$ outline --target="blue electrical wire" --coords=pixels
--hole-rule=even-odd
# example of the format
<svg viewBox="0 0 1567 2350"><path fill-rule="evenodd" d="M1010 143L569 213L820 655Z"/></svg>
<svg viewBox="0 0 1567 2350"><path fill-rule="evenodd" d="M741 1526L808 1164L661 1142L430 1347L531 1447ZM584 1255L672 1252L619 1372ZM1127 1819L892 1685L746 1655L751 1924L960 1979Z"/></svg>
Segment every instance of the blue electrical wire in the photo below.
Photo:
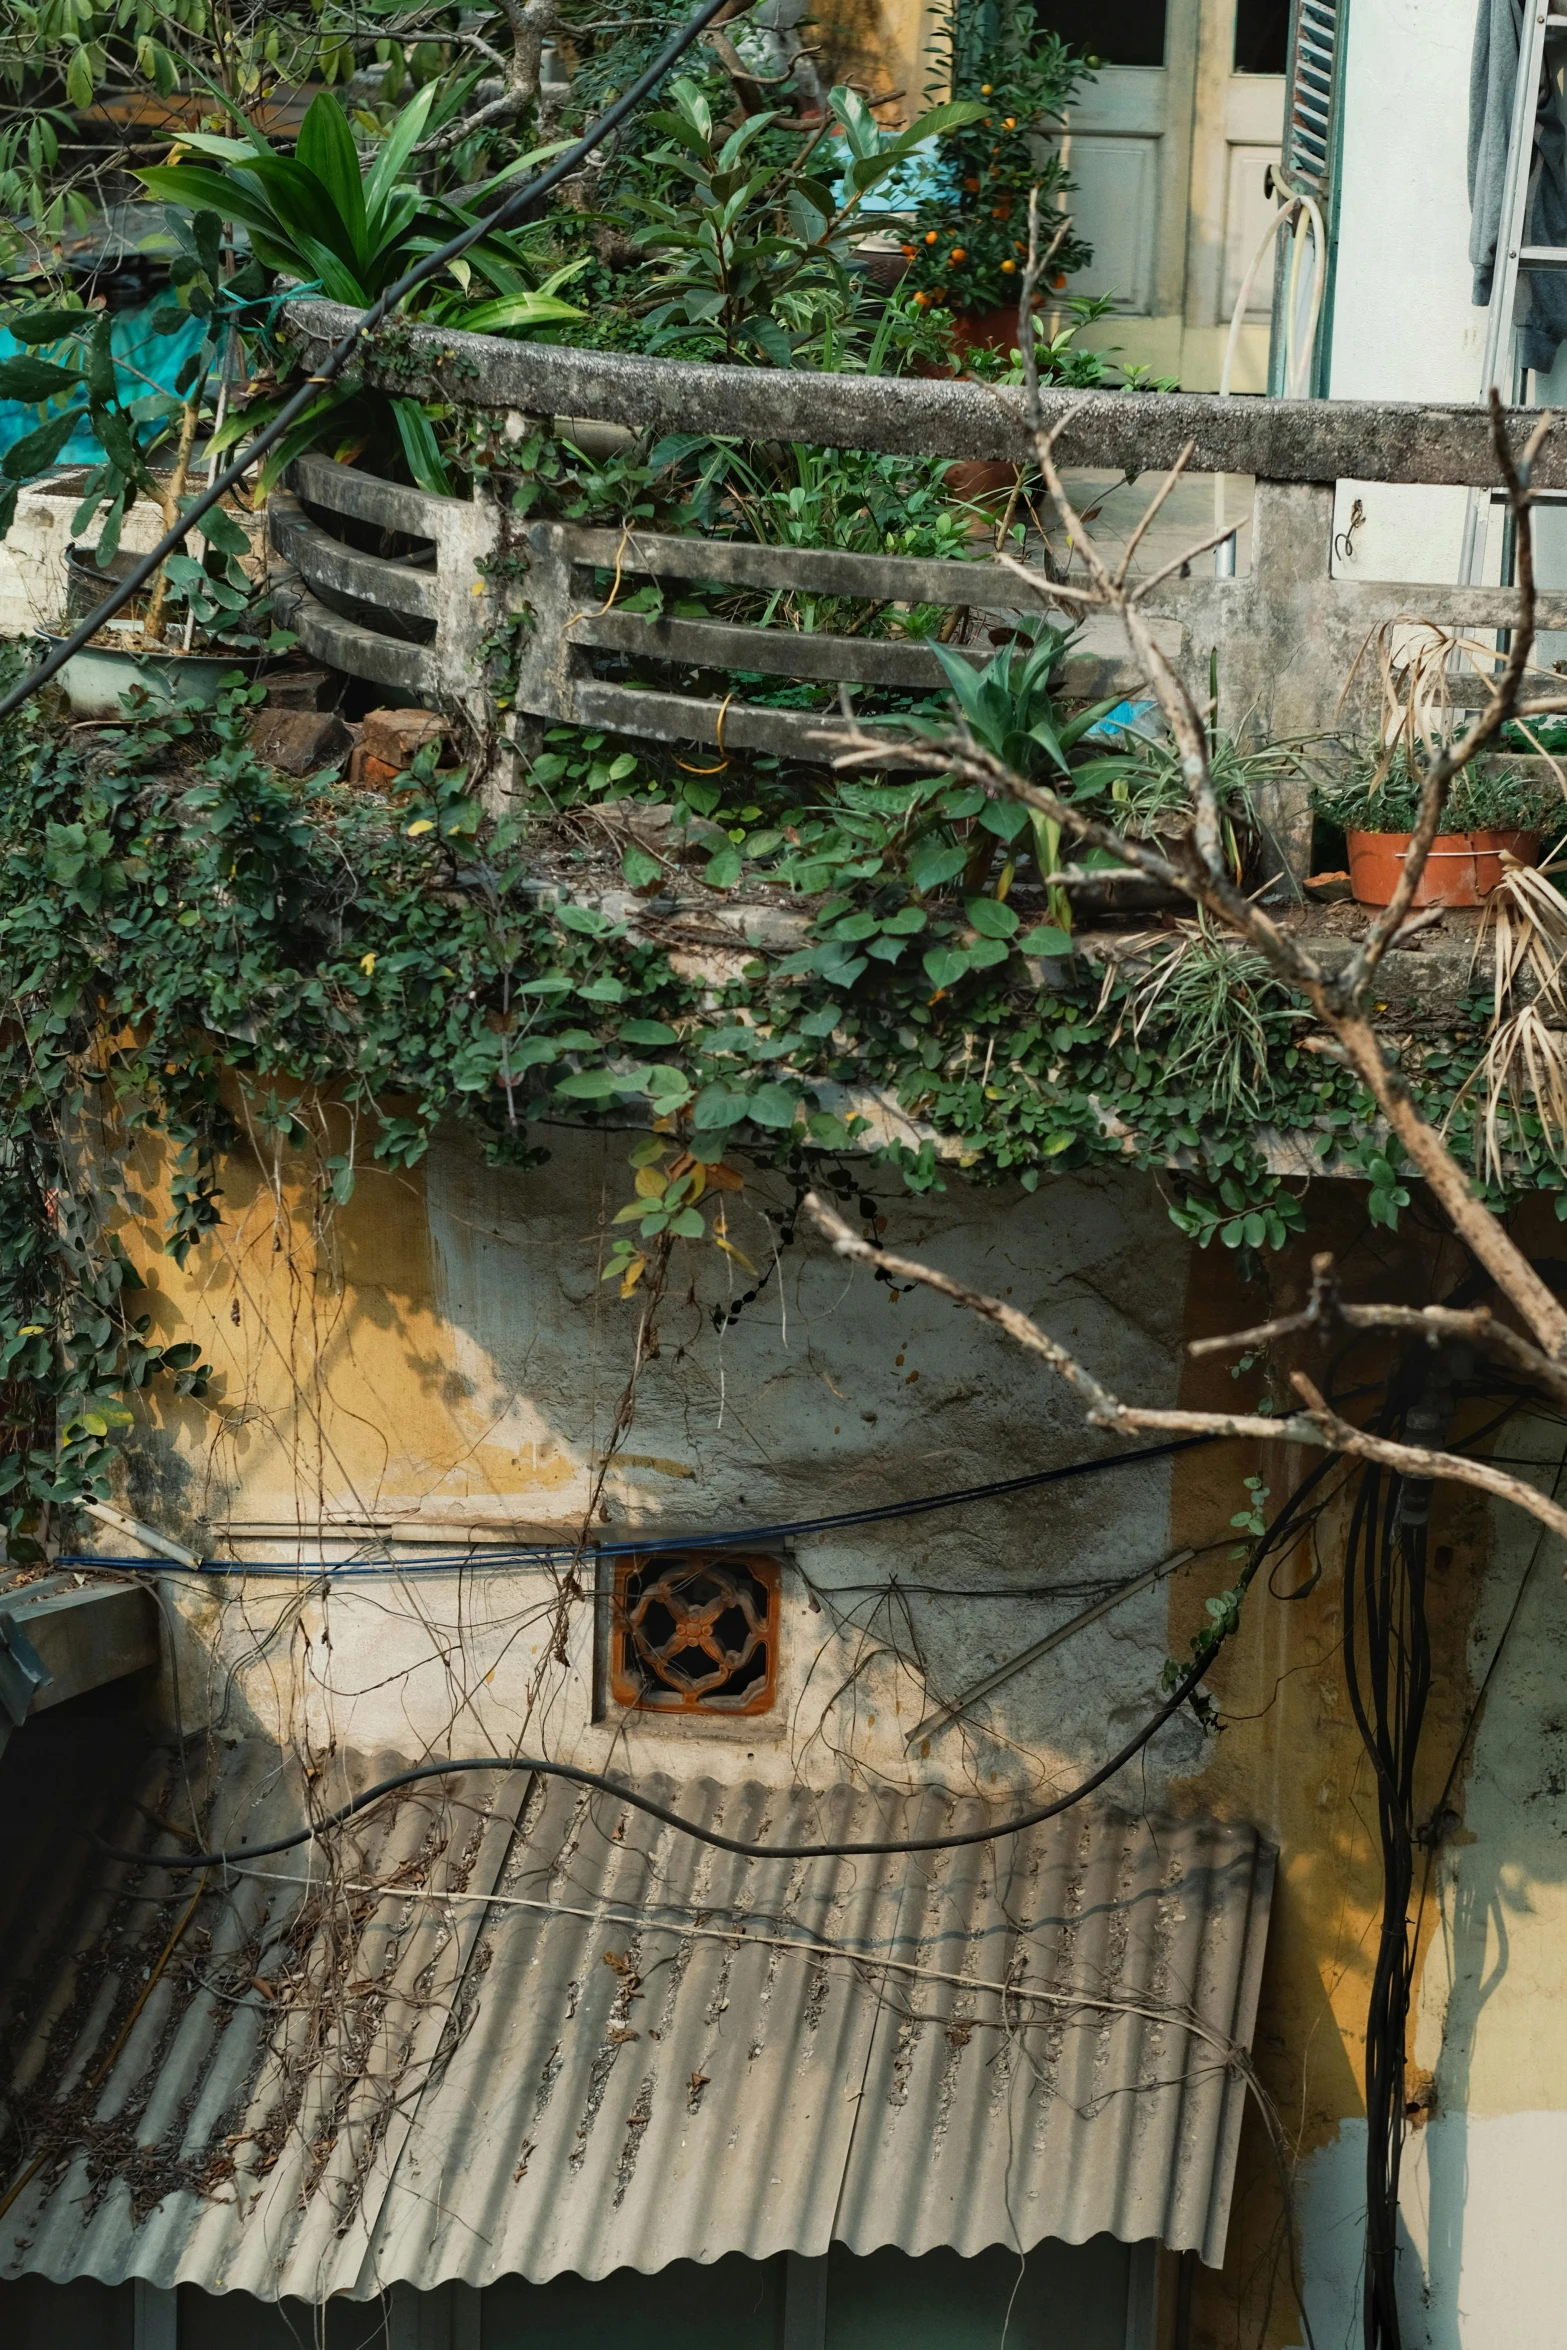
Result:
<svg viewBox="0 0 1567 2350"><path fill-rule="evenodd" d="M462 1572L476 1567L569 1563L587 1554L600 1558L747 1546L897 1519L982 1501L1144 1461L1151 1461L1222 1440L1215 1436L1199 1435L1129 1452L1111 1454L987 1484L831 1515L726 1531L636 1537L619 1541L490 1546L405 1562L338 1564L325 1561L253 1564L205 1559L189 1573L296 1578L302 1574L318 1574L332 1580ZM112 1568L158 1573L169 1572L172 1562L97 1554L61 1554L56 1563L62 1566Z"/></svg>

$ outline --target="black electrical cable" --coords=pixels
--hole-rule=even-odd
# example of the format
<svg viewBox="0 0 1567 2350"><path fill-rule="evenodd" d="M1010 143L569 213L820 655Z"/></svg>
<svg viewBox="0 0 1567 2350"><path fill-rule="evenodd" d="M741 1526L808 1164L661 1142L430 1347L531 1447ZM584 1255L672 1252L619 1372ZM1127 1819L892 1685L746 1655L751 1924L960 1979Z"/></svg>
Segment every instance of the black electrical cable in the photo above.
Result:
<svg viewBox="0 0 1567 2350"><path fill-rule="evenodd" d="M171 1856L155 1855L97 1842L108 1857L163 1869L192 1870L240 1864L289 1851L348 1821L366 1807L398 1789L427 1779L478 1771L526 1771L557 1778L609 1795L699 1842L753 1860L785 1860L908 1855L949 1850L1003 1839L1046 1821L1085 1798L1125 1765L1192 1694L1213 1660L1209 1657L1190 1671L1164 1706L1119 1752L1070 1793L996 1825L909 1841L852 1841L786 1845L760 1844L727 1836L685 1818L621 1783L588 1769L535 1757L466 1757L419 1765L380 1781L324 1819L270 1842L226 1851Z"/></svg>
<svg viewBox="0 0 1567 2350"><path fill-rule="evenodd" d="M321 1561L312 1569L301 1562L251 1564L229 1561L205 1561L187 1571L209 1575L292 1576L316 1571L333 1579L467 1570L475 1568L658 1554L703 1549L736 1548L893 1520L992 1499L1117 1467L1160 1459L1225 1439L1205 1434L1069 1464L983 1485L808 1519L722 1531L637 1537L615 1542L582 1541L542 1545L497 1545L437 1557L380 1564L337 1564ZM56 1565L104 1567L162 1574L171 1571L166 1560L60 1553Z"/></svg>
<svg viewBox="0 0 1567 2350"><path fill-rule="evenodd" d="M674 34L650 65L563 156L498 207L411 267L362 312L316 371L227 469L218 475L100 605L32 671L0 699L0 720L7 718L61 670L181 546L189 532L304 413L322 384L333 381L353 355L362 337L380 326L406 294L436 275L480 239L512 224L578 169L582 163L652 91L730 0L704 0L703 6Z"/></svg>
<svg viewBox="0 0 1567 2350"><path fill-rule="evenodd" d="M1002 1840L1048 1821L1082 1801L1124 1767L1190 1699L1213 1664L1224 1634L1180 1678L1171 1696L1127 1743L1069 1793L996 1824L921 1839L776 1845L733 1838L688 1819L600 1772L539 1757L463 1757L425 1763L383 1778L322 1819L264 1844L184 1855L156 1855L92 1839L108 1857L141 1866L183 1871L240 1864L292 1850L343 1824L390 1793L425 1780L478 1771L528 1771L605 1793L703 1844L755 1860L809 1860L843 1857L899 1856L951 1850ZM1250 1580L1271 1548L1293 1530L1302 1504L1338 1456L1330 1456L1308 1473L1252 1547L1246 1581Z"/></svg>
<svg viewBox="0 0 1567 2350"><path fill-rule="evenodd" d="M1347 1694L1361 1741L1375 1773L1379 1851L1383 1878L1382 1912L1368 1998L1364 2082L1367 2119L1365 2256L1362 2291L1363 2350L1401 2350L1403 2335L1397 2285L1401 2159L1407 2130L1406 2049L1417 1946L1410 1919L1416 1842L1415 1785L1422 1731L1432 1682L1432 1654L1427 1606L1428 1528L1433 1485L1370 1465L1363 1470L1347 1534L1344 1563L1342 1643ZM1442 1446L1473 1362L1467 1347L1446 1344L1433 1354L1423 1347L1406 1352L1377 1423L1378 1433L1430 1448Z"/></svg>

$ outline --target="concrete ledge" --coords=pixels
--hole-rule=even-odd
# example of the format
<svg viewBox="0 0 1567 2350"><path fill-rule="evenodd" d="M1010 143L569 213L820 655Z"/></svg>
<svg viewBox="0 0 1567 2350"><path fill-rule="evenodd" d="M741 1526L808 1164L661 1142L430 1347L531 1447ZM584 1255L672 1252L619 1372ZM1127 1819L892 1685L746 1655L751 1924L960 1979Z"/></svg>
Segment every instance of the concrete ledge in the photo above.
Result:
<svg viewBox="0 0 1567 2350"><path fill-rule="evenodd" d="M398 322L354 363L367 379L389 390L469 407L583 417L643 430L721 432L747 439L799 439L819 445L978 459L1020 459L1028 453L1019 391L948 380L896 379L689 363L407 326ZM1391 481L1430 485L1499 486L1487 412L1478 406L1356 401L1288 401L1181 394L1055 393L1045 403L1048 420L1073 419L1059 446L1063 463L1116 466L1131 474L1166 469L1193 439L1192 470L1256 475L1277 482ZM341 304L299 300L282 313L290 340L316 361L351 328L358 313ZM1535 463L1536 486L1567 488L1567 434L1548 440ZM1520 453L1539 411L1509 410L1508 437Z"/></svg>

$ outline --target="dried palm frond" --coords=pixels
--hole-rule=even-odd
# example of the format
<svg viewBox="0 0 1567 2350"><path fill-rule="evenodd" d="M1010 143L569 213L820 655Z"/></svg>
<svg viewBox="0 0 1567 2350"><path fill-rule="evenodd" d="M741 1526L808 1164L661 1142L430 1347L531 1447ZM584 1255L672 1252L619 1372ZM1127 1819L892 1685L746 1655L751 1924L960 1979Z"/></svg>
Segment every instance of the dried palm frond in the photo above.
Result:
<svg viewBox="0 0 1567 2350"><path fill-rule="evenodd" d="M1539 1124L1541 1144L1554 1164L1567 1170L1567 1038L1560 1023L1567 1023L1567 904L1542 873L1502 851L1503 878L1484 903L1470 970L1472 980L1488 940L1493 954L1493 1007L1485 1054L1456 1097L1448 1121L1468 1097L1476 1101L1475 1160L1489 1182L1499 1186L1504 1176L1504 1114L1531 1111Z"/></svg>
<svg viewBox="0 0 1567 2350"><path fill-rule="evenodd" d="M1511 1005L1516 989L1526 973L1532 978L1537 997L1560 1014L1567 1016L1563 966L1567 959L1567 903L1538 867L1524 864L1505 849L1500 852L1503 875L1483 904L1469 975L1472 983L1488 941L1493 950L1493 1020L1500 1020Z"/></svg>
<svg viewBox="0 0 1567 2350"><path fill-rule="evenodd" d="M1464 713L1454 707L1453 682L1466 666L1490 684L1500 663L1494 643L1471 637L1417 613L1400 611L1378 624L1363 642L1348 675L1338 706L1342 714L1362 665L1369 656L1375 661L1381 688L1383 762L1372 785L1375 790L1400 747L1412 755L1417 744L1429 759L1436 757L1452 741L1456 724ZM1531 665L1524 674L1560 683L1553 673ZM1557 769L1558 780L1567 796L1567 781Z"/></svg>

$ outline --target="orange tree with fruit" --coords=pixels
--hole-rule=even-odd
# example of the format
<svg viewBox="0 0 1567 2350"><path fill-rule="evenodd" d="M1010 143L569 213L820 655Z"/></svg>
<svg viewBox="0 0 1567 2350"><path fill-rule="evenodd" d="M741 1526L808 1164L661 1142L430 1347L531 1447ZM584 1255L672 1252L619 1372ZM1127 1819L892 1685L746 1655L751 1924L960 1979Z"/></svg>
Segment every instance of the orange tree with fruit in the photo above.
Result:
<svg viewBox="0 0 1567 2350"><path fill-rule="evenodd" d="M917 301L973 316L1015 302L1026 256L1029 191L1040 188L1042 234L1048 242L1065 217L1061 199L1072 188L1060 159L1059 140L1070 98L1098 61L1071 50L1056 34L1039 29L1027 0L953 0L933 47L936 75L952 97L984 101L985 116L943 140L938 157L923 183L904 250L911 264L908 279ZM1055 252L1051 282L1058 288L1091 257L1090 248L1069 231Z"/></svg>

